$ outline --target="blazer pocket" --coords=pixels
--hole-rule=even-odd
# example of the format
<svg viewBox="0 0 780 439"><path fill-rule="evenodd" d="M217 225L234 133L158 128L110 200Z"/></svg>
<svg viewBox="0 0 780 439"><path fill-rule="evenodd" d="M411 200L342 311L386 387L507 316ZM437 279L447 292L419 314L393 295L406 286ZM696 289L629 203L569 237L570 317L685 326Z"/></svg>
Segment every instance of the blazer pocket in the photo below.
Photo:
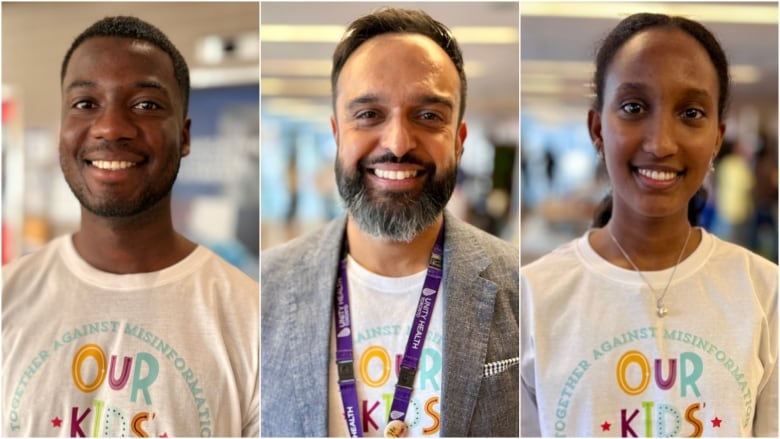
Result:
<svg viewBox="0 0 780 439"><path fill-rule="evenodd" d="M519 364L519 357L516 357L503 360L496 361L484 364L483 367L483 373L482 378L488 378L497 375Z"/></svg>

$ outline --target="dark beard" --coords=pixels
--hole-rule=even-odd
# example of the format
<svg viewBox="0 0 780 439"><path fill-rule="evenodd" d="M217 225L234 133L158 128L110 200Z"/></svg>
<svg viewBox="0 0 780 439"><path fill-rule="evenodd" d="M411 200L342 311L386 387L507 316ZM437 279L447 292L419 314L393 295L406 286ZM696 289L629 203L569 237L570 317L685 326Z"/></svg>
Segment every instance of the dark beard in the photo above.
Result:
<svg viewBox="0 0 780 439"><path fill-rule="evenodd" d="M432 225L443 211L455 187L457 175L457 166L448 167L440 178L435 177L435 166L426 165L426 182L419 193L390 191L376 192L365 183L364 176L368 171L363 164L359 163L355 172L350 172L344 168L337 156L335 163L335 170L338 189L352 218L363 232L375 237L396 242L410 242L420 233ZM390 160L384 157L374 161L390 161L398 163L413 162L413 159L397 158L391 155Z"/></svg>
<svg viewBox="0 0 780 439"><path fill-rule="evenodd" d="M86 189L78 185L74 185L66 178L68 185L82 207L91 213L97 216L109 218L121 218L135 216L148 210L154 206L171 193L174 184L178 173L181 161L181 157L177 157L175 166L169 169L161 182L154 186L150 186L137 198L133 200L104 199L96 200L92 200L85 194Z"/></svg>

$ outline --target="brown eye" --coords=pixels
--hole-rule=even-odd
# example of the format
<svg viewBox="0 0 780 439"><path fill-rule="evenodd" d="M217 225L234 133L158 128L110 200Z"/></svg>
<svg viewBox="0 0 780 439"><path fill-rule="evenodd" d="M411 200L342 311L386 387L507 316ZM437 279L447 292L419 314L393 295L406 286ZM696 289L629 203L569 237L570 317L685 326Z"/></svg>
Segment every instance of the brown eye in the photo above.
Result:
<svg viewBox="0 0 780 439"><path fill-rule="evenodd" d="M157 103L149 101L144 101L138 103L134 105L134 108L142 110L156 110L161 108Z"/></svg>
<svg viewBox="0 0 780 439"><path fill-rule="evenodd" d="M367 110L359 113L356 115L356 119L371 119L377 117L377 113L376 112L371 110Z"/></svg>
<svg viewBox="0 0 780 439"><path fill-rule="evenodd" d="M95 104L91 101L87 100L81 100L74 103L72 107L76 109L85 110L95 108Z"/></svg>
<svg viewBox="0 0 780 439"><path fill-rule="evenodd" d="M688 119L699 119L705 116L705 114L700 109L694 108L688 108L683 111L683 116Z"/></svg>
<svg viewBox="0 0 780 439"><path fill-rule="evenodd" d="M624 112L631 114L638 114L642 112L642 107L639 103L633 102L629 102L622 105L621 108Z"/></svg>

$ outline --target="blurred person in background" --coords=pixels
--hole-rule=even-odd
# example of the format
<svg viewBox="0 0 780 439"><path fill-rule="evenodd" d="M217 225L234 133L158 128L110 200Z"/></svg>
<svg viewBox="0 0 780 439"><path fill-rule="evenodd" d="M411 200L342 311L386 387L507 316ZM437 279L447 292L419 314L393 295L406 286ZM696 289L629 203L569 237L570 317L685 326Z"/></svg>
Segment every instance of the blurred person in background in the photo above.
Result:
<svg viewBox="0 0 780 439"><path fill-rule="evenodd" d="M778 261L778 235L777 212L778 192L777 145L770 144L766 135L761 135L761 144L755 156L755 180L759 183L754 186L753 196L754 214L750 222L749 239L749 246L760 254L773 261Z"/></svg>
<svg viewBox="0 0 780 439"><path fill-rule="evenodd" d="M353 21L334 53L331 77L333 105L332 129L338 150L335 171L339 191L348 212L318 231L262 253L262 370L261 435L266 436L446 436L518 436L518 249L457 219L443 208L452 195L467 128L463 119L467 87L460 48L446 27L421 11L384 9Z"/></svg>
<svg viewBox="0 0 780 439"><path fill-rule="evenodd" d="M190 153L190 120L188 116L189 70L182 55L159 29L135 17L116 16L99 20L76 37L64 58L61 71L62 106L59 151L61 169L70 188L81 204L80 230L55 240L40 250L3 267L2 316L3 360L3 436L257 436L259 428L258 365L258 284L212 252L180 235L173 227L170 194L182 158Z"/></svg>
<svg viewBox="0 0 780 439"><path fill-rule="evenodd" d="M757 183L751 166L751 150L745 145L738 142L724 141L720 153L715 161L717 165L715 175L715 207L716 219L713 230L714 234L726 240L742 245L748 245L749 230L754 214L753 195Z"/></svg>
<svg viewBox="0 0 780 439"><path fill-rule="evenodd" d="M521 436L777 436L777 265L741 247L721 240L695 225L703 203L701 186L721 145L725 130L724 117L729 91L728 64L722 48L713 35L699 23L680 17L643 13L626 17L606 36L596 56L595 100L587 118L592 144L605 163L613 191L596 214L593 228L582 236L521 269L522 300L521 379Z"/></svg>

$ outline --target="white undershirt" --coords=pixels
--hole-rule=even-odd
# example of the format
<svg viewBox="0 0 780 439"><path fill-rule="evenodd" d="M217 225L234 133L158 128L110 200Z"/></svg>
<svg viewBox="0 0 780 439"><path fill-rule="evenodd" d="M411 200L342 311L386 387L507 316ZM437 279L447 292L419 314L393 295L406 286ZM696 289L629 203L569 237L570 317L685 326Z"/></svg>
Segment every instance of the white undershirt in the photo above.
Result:
<svg viewBox="0 0 780 439"><path fill-rule="evenodd" d="M427 270L405 277L386 277L370 272L348 256L347 263L347 272L353 334L354 356L354 369L356 378L361 421L364 428L363 436L382 437L387 420L397 379L397 371L404 351ZM405 420L410 428L409 436L438 437L440 428L440 402L442 371L443 333L442 318L444 306L444 295L439 293L420 360L420 366L414 381L414 389ZM349 436L343 414L343 405L337 379L335 364L335 334L332 328L329 379L329 437ZM439 292L444 290L443 282Z"/></svg>

